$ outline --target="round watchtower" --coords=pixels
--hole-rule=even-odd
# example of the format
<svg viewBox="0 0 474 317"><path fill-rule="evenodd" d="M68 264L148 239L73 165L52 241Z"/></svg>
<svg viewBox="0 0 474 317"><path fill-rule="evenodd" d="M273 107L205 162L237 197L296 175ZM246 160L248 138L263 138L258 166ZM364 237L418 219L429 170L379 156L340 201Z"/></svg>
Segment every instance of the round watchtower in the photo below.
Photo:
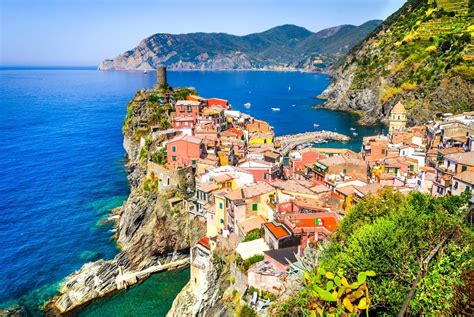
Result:
<svg viewBox="0 0 474 317"><path fill-rule="evenodd" d="M162 87L167 86L167 71L165 66L161 65L160 65L156 67L157 81L157 85L158 87Z"/></svg>

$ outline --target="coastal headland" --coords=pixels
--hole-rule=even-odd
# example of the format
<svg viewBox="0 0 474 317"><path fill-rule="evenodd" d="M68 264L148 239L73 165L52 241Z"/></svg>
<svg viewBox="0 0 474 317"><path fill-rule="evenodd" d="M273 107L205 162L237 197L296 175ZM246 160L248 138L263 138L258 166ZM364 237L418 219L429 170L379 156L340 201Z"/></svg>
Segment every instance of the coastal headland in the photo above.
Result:
<svg viewBox="0 0 474 317"><path fill-rule="evenodd" d="M113 259L108 261L102 260L86 264L79 270L68 277L62 284L58 295L46 304L45 311L48 315L67 314L78 310L97 298L103 297L137 283L154 273L166 270L179 269L189 265L189 249L205 232L205 222L203 218L190 210L196 191L194 180L198 165L210 160L216 165L237 164L239 160L222 162L222 154L210 148L209 142L213 134L221 142L220 149L230 151L228 142L234 142L235 149L258 152L272 150L276 156L286 155L292 149L299 145L317 140L330 140L347 141L349 137L333 132L324 131L275 137L271 128L267 123L232 109L228 102L219 110L215 105L200 109L209 116L203 119L202 126L196 127L196 131L203 127L202 140L209 143L205 152L194 167L168 164L164 152L166 145L172 138L185 135L186 129L180 131L174 127L180 120L176 115L176 106L188 99L201 99L193 89L183 88L173 89L166 84L147 90L141 89L127 105L127 114L123 125L124 145L128 157L127 168L131 192L124 205L114 210L111 220L116 222L116 240L121 252ZM242 130L238 125L210 130L209 124L216 112L226 122L237 116L237 121L244 117L245 123ZM245 125L250 123L251 132L245 140L239 135L245 131ZM211 102L222 103L222 99L210 98ZM258 129L264 129L267 135L260 133ZM237 133L237 138L233 140L233 133Z"/></svg>

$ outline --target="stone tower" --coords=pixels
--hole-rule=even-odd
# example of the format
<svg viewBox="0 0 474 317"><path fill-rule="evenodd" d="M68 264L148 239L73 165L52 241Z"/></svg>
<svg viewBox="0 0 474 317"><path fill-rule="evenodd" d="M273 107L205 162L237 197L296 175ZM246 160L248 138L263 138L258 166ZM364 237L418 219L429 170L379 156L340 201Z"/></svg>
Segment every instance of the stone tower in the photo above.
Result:
<svg viewBox="0 0 474 317"><path fill-rule="evenodd" d="M156 83L157 87L160 88L166 86L167 86L167 71L165 66L161 65L158 65L156 69L157 82Z"/></svg>
<svg viewBox="0 0 474 317"><path fill-rule="evenodd" d="M398 102L392 109L390 113L389 124L389 134L393 134L394 132L403 130L406 128L407 118L407 114L406 110L404 106L401 102Z"/></svg>

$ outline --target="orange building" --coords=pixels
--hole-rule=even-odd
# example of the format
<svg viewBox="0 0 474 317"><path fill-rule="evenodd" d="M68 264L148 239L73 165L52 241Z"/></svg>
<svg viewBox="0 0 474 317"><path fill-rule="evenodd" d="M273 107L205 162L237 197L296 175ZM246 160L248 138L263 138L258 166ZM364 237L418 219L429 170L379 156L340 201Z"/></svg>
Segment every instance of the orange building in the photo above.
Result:
<svg viewBox="0 0 474 317"><path fill-rule="evenodd" d="M247 123L246 128L249 133L259 133L266 134L273 133L273 131L268 123L264 121L255 119L253 122Z"/></svg>
<svg viewBox="0 0 474 317"><path fill-rule="evenodd" d="M167 144L167 163L171 166L179 167L186 166L195 165L198 159L204 156L205 152L205 148L202 139L197 138L192 136L184 135L180 135L170 140Z"/></svg>
<svg viewBox="0 0 474 317"><path fill-rule="evenodd" d="M363 139L362 151L362 155L365 161L370 162L376 161L383 158L387 157L389 148L388 149L389 139L387 138L375 136L373 137L367 137Z"/></svg>

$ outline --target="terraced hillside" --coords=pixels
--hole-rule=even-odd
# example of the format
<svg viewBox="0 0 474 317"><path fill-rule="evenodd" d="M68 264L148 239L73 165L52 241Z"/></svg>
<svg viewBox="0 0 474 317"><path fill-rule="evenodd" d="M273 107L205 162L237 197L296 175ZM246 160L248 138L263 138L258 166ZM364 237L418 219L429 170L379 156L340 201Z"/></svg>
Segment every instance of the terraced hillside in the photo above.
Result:
<svg viewBox="0 0 474 317"><path fill-rule="evenodd" d="M401 99L409 113L410 122L414 124L431 119L436 112L457 112L473 110L474 50L473 0L409 0L402 8L391 16L364 41L352 50L335 71L335 81L321 96L327 99L326 108L359 112L362 116L361 121L370 125L378 120L385 121L391 108Z"/></svg>

